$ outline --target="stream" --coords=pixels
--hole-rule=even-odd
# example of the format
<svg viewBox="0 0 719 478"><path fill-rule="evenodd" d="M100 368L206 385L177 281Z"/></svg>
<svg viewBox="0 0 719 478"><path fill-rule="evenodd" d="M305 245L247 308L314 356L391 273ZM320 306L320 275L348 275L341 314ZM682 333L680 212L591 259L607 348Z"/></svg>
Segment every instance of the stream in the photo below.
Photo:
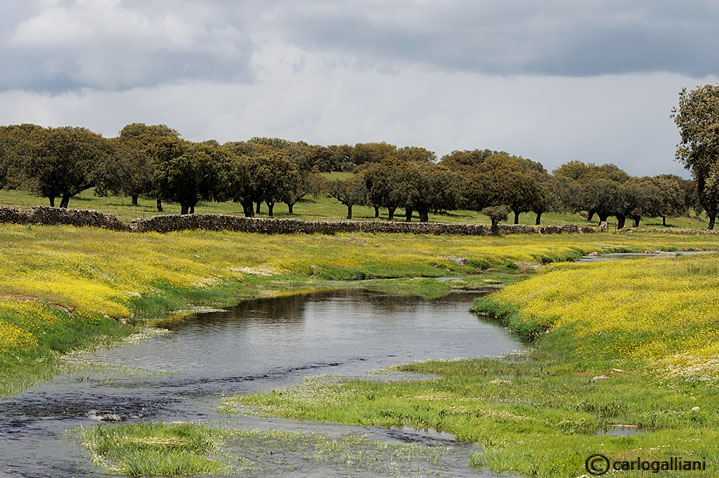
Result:
<svg viewBox="0 0 719 478"><path fill-rule="evenodd" d="M333 437L366 436L368 440L398 444L416 444L441 449L441 457L419 466L415 463L391 463L395 468L357 468L332 460L319 462L307 458L306 453L277 450L263 467L243 471L236 476L382 476L383 472L400 476L498 476L488 471L469 468L469 456L480 449L476 445L454 441L452 435L408 429L398 430L375 427L359 427L217 414L214 410L220 397L280 387L301 382L305 377L321 375L364 376L382 380L403 374L366 374L383 367L434 358L454 358L502 355L523 349L522 343L498 326L480 320L469 312L473 300L484 292L453 293L436 301L353 290L252 300L226 311L197 314L186 319L165 324L171 333L134 344L105 349L83 355L83 360L95 363L92 369L61 376L0 401L0 476L24 477L115 476L98 467L93 466L76 433L67 432L77 427L96 425L103 417L127 422L145 420L207 422L222 424L240 429L280 430ZM272 445L267 443L256 444L261 450Z"/></svg>

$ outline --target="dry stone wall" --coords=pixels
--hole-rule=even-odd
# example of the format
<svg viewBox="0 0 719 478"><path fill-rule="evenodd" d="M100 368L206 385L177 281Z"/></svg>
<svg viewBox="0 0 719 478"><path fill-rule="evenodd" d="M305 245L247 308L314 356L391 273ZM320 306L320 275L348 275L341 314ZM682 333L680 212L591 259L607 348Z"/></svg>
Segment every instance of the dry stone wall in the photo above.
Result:
<svg viewBox="0 0 719 478"><path fill-rule="evenodd" d="M122 231L126 231L130 230L130 226L122 222L114 215L92 210L86 210L64 209L44 206L34 207L30 211L6 207L0 207L0 222L8 223L27 224L50 225L67 225L93 227Z"/></svg>
<svg viewBox="0 0 719 478"><path fill-rule="evenodd" d="M232 231L271 234L317 233L322 234L332 234L345 232L432 234L447 234L483 236L495 234L531 234L592 233L596 231L594 227L573 225L551 226L499 225L494 231L490 226L474 224L452 224L363 221L309 221L290 219L247 218L239 216L223 215L161 215L134 220L129 224L122 223L115 215L102 213L98 211L65 209L41 206L35 207L28 211L14 208L0 207L0 222L5 223L51 225L70 225L102 228L121 231L148 232L157 232L162 233L189 230Z"/></svg>

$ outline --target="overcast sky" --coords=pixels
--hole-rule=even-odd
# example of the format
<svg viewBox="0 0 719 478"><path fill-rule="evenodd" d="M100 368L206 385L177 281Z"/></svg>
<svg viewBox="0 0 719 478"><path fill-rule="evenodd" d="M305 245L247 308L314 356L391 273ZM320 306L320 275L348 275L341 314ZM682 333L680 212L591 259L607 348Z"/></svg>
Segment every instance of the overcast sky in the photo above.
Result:
<svg viewBox="0 0 719 478"><path fill-rule="evenodd" d="M0 124L30 122L48 126L79 125L113 137L127 122L163 123L179 130L186 140L241 140L256 136L280 137L320 144L338 144L375 141L424 146L442 155L456 149L501 149L540 161L550 170L567 161L614 162L635 175L684 172L673 159L678 135L669 114L680 89L719 81L719 2L694 0L592 0L501 1L489 0L5 0L0 3Z"/></svg>

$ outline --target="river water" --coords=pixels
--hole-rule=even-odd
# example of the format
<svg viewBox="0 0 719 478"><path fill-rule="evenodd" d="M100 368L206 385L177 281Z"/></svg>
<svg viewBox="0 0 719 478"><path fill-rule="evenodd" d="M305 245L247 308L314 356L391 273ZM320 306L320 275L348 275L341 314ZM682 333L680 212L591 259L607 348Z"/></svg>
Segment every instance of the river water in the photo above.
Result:
<svg viewBox="0 0 719 478"><path fill-rule="evenodd" d="M306 377L326 374L366 376L386 380L387 375L367 375L368 371L391 365L432 358L454 358L502 355L523 349L522 344L497 325L479 320L468 309L481 292L457 293L435 300L383 295L362 291L342 291L248 301L227 311L200 314L165 325L171 333L131 345L124 345L87 354L82 359L98 363L94 369L61 376L0 401L0 476L26 477L109 476L107 472L92 465L73 428L98 424L98 417L112 417L125 421L157 420L219 423L241 429L279 429L331 437L367 436L368 440L397 444L408 443L441 448L442 458L417 469L415 463L393 464L399 468L376 468L348 467L339 460L320 462L309 460L302 452L277 458L284 450L273 450L272 462L237 476L383 476L384 472L401 476L498 476L468 467L469 455L479 450L472 444L460 443L445 434L417 431L307 423L247 416L229 417L213 411L221 397L299 383Z"/></svg>

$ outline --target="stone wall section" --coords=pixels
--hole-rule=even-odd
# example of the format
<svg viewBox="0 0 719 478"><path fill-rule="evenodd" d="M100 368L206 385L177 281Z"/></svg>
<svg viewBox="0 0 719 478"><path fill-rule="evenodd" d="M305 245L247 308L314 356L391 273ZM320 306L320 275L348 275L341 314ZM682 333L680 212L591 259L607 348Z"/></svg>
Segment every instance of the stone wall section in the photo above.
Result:
<svg viewBox="0 0 719 478"><path fill-rule="evenodd" d="M597 228L590 226L567 225L555 226L500 225L494 231L490 226L475 224L416 223L372 221L310 221L291 219L250 218L230 215L160 215L134 220L129 224L123 223L114 215L91 210L64 209L41 206L26 210L0 206L0 223L51 225L70 225L82 227L94 227L122 231L167 233L177 231L191 230L232 231L271 234L332 234L346 232L423 234L446 234L483 236L497 234L533 234L594 233Z"/></svg>

